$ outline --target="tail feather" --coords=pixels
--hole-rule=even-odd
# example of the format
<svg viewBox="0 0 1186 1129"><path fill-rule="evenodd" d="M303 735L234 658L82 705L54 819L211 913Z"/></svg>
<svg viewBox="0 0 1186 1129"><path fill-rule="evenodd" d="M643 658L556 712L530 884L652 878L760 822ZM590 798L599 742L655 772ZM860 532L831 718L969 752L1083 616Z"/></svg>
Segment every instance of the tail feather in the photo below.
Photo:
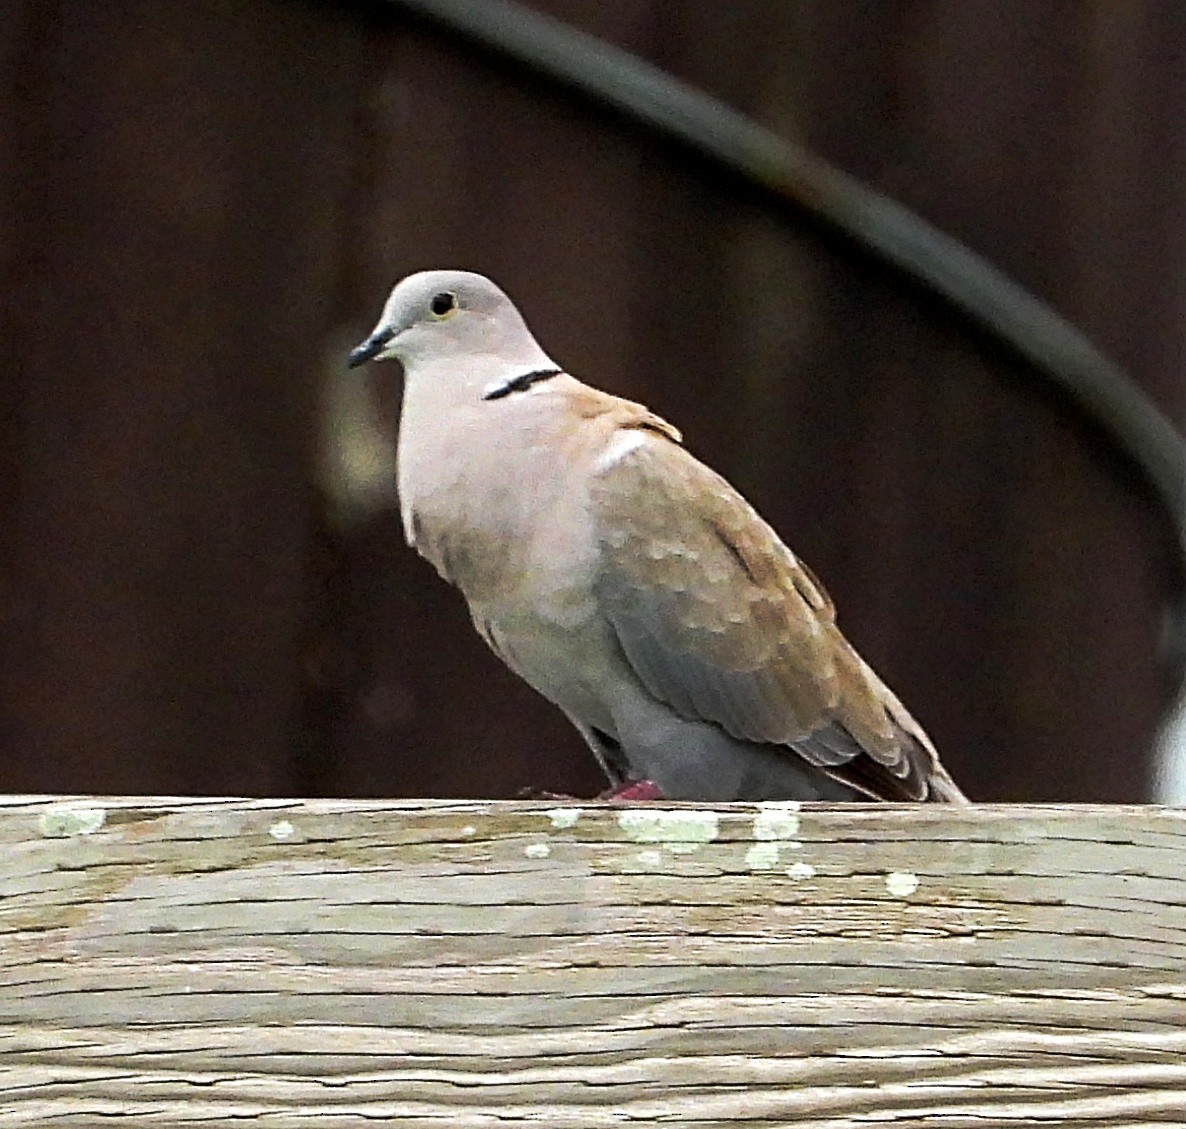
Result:
<svg viewBox="0 0 1186 1129"><path fill-rule="evenodd" d="M949 803L963 805L972 803L956 784L941 764L936 764L928 781L928 802Z"/></svg>

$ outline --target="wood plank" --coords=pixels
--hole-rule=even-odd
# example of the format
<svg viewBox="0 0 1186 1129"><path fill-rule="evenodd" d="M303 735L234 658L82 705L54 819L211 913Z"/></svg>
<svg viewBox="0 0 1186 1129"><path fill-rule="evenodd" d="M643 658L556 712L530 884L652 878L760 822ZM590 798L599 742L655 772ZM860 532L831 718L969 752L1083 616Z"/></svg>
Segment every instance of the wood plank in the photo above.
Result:
<svg viewBox="0 0 1186 1129"><path fill-rule="evenodd" d="M951 1126L1180 1124L1186 1116L1186 813L1175 809L1106 807L979 807L966 811L878 806L744 805L616 808L597 804L48 798L0 799L0 1126L110 1124L195 1126L540 1125L580 1128L638 1123L852 1126L881 1122Z"/></svg>

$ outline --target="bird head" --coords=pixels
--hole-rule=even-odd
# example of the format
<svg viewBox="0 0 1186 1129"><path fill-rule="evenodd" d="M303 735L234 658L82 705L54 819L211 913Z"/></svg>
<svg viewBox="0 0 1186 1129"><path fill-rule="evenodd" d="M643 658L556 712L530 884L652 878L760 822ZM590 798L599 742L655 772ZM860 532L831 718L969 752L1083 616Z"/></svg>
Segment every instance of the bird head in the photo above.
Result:
<svg viewBox="0 0 1186 1129"><path fill-rule="evenodd" d="M496 362L499 368L528 370L551 362L506 294L485 276L465 271L436 270L417 273L404 278L392 290L376 327L366 340L350 353L348 364L353 368L372 360L396 358L409 370L423 364L444 361L471 366L484 360Z"/></svg>

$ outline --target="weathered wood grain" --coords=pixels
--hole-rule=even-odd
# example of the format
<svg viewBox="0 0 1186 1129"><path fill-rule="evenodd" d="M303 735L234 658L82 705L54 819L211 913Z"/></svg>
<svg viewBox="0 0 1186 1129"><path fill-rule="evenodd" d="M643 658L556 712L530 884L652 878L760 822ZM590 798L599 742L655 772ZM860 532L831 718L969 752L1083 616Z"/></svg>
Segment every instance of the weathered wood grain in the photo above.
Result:
<svg viewBox="0 0 1186 1129"><path fill-rule="evenodd" d="M1146 808L931 808L752 805L624 809L520 803L282 801L18 798L0 801L0 1127L129 1125L294 1127L547 1125L567 1129L634 1124L805 1126L1182 1125L1186 1114L1186 811Z"/></svg>

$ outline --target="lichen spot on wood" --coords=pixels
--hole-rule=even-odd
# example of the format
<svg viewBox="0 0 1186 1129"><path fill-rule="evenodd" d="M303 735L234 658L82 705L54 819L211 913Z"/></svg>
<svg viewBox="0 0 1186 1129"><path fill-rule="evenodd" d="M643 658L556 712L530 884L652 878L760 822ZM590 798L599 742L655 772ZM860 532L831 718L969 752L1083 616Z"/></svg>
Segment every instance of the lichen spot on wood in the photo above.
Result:
<svg viewBox="0 0 1186 1129"><path fill-rule="evenodd" d="M670 810L630 809L619 813L617 819L620 828L629 839L640 844L653 844L678 854L695 852L718 837L719 829L719 817L715 811L691 809Z"/></svg>
<svg viewBox="0 0 1186 1129"><path fill-rule="evenodd" d="M799 801L771 801L758 804L758 811L753 822L753 832L755 840L776 842L793 839L797 836L800 826L799 810L800 806Z"/></svg>
<svg viewBox="0 0 1186 1129"><path fill-rule="evenodd" d="M745 856L746 865L752 870L773 870L779 863L780 843L761 840L752 844L748 849Z"/></svg>
<svg viewBox="0 0 1186 1129"><path fill-rule="evenodd" d="M292 837L295 832L295 827L288 819L275 820L269 827L268 830L269 835L276 841L284 841Z"/></svg>
<svg viewBox="0 0 1186 1129"><path fill-rule="evenodd" d="M41 834L46 837L57 838L67 838L81 835L85 836L93 834L102 828L106 819L106 808L93 803L76 803L57 805L43 812L39 821Z"/></svg>
<svg viewBox="0 0 1186 1129"><path fill-rule="evenodd" d="M547 814L553 827L558 830L570 829L575 826L583 813L582 809L578 807L556 807L549 810Z"/></svg>
<svg viewBox="0 0 1186 1129"><path fill-rule="evenodd" d="M755 841L748 849L745 856L746 866L752 870L773 870L778 866L782 849L798 849L802 846L796 837L800 828L799 805L797 801L772 801L758 804L758 809L753 821L753 836Z"/></svg>
<svg viewBox="0 0 1186 1129"><path fill-rule="evenodd" d="M887 874L885 881L887 892L896 897L908 897L919 888L919 879L914 873L905 871L895 871Z"/></svg>
<svg viewBox="0 0 1186 1129"><path fill-rule="evenodd" d="M537 842L527 845L524 849L524 853L526 857L533 859L543 859L548 857L551 852L550 846L545 842Z"/></svg>

